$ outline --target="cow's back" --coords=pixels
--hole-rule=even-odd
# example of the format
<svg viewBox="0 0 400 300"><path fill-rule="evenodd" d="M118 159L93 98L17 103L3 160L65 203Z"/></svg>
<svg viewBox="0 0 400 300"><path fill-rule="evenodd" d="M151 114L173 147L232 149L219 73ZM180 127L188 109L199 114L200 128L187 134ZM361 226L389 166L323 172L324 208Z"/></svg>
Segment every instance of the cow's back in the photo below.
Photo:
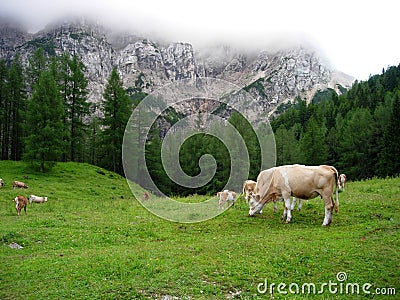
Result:
<svg viewBox="0 0 400 300"><path fill-rule="evenodd" d="M289 166L282 166L278 168L278 174L274 176L274 184L282 191L284 191L298 198L305 199L309 199L328 192L332 193L335 182L335 177L334 172L330 166L314 166L293 165Z"/></svg>

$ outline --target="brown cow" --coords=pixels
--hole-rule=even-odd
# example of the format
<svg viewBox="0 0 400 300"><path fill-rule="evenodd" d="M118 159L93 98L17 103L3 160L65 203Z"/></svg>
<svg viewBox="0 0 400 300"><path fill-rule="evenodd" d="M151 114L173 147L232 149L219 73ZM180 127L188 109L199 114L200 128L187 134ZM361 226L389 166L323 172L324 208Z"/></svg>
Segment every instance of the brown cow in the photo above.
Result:
<svg viewBox="0 0 400 300"><path fill-rule="evenodd" d="M19 217L21 211L23 207L24 210L26 215L26 207L28 203L28 199L26 197L22 196L18 196L13 199L13 200L16 204L16 210Z"/></svg>
<svg viewBox="0 0 400 300"><path fill-rule="evenodd" d="M21 188L27 189L29 188L24 182L14 181L13 182L13 189L18 188L16 187Z"/></svg>
<svg viewBox="0 0 400 300"><path fill-rule="evenodd" d="M219 199L218 203L218 207L224 209L224 206L226 202L228 202L228 206L229 206L229 202L228 201L230 201L232 202L232 206L234 205L236 198L236 193L232 191L226 190L222 191L224 192L219 192L218 191L217 196Z"/></svg>
<svg viewBox="0 0 400 300"><path fill-rule="evenodd" d="M333 191L336 184L336 206L339 206L338 195L338 172L334 167L325 165L317 166L291 165L285 166L275 167L261 172L258 177L255 192L251 198L250 205L249 216L253 216L256 213L261 210L266 203L273 201L282 196L285 203L286 224L290 222L292 217L291 213L290 196L302 199L311 199L320 195L324 201L325 205L325 217L322 225L326 226L330 224L332 220L332 210L335 206L335 203L332 196Z"/></svg>
<svg viewBox="0 0 400 300"><path fill-rule="evenodd" d="M148 192L146 191L145 190L142 196L143 200L147 200L146 201L150 199L150 196Z"/></svg>

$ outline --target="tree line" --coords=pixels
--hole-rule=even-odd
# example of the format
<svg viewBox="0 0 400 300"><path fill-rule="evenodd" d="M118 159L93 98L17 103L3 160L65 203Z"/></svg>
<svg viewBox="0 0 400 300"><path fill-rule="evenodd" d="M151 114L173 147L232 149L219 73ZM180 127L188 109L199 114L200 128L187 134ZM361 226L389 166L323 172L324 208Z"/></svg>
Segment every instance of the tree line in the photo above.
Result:
<svg viewBox="0 0 400 300"><path fill-rule="evenodd" d="M276 147L276 165L295 164L317 165L326 164L335 166L341 173L345 173L350 180L357 180L375 177L400 176L400 66L389 68L381 74L372 76L367 81L361 82L356 81L350 89L339 96L333 89L317 93L310 104L300 98L289 104L282 104L281 113L270 121L274 134ZM212 154L217 162L217 169L213 178L202 187L189 189L176 184L166 175L161 162L161 139L155 133L153 138L147 145L147 162L152 176L162 191L167 194L187 195L195 193L202 194L212 194L222 189L230 176L235 176L235 170L231 170L231 159L228 149L220 140L209 134L197 134L186 140L179 151L182 169L190 176L197 176L202 173L199 164L200 157L205 154ZM233 113L228 121L243 135L249 153L250 163L249 179L256 180L261 165L260 148L255 134L250 125L243 116ZM229 149L231 153L235 153L236 149Z"/></svg>
<svg viewBox="0 0 400 300"><path fill-rule="evenodd" d="M58 161L87 162L124 175L122 160L122 141L127 122L134 108L147 95L142 92L143 81L140 75L133 88L124 89L117 70L113 68L103 92L103 100L96 103L88 102L88 81L84 74L86 66L75 56L67 53L50 57L40 48L29 58L27 66L23 67L20 56L16 55L10 63L0 59L0 159L5 160L27 160L43 172ZM340 172L345 173L353 180L374 177L398 176L400 171L400 67L390 67L379 75L371 76L368 81L354 83L351 89L339 96L332 90L318 93L310 104L297 97L293 103L283 104L277 109L281 113L270 121L275 136L276 146L276 164L306 164L311 165L328 164L336 166ZM199 161L204 154L211 154L216 160L215 176L201 187L190 189L175 183L168 176L162 165L161 154L162 136L156 122L153 126L148 137L138 137L138 143L145 143L147 169L161 191L168 195L211 194L222 189L230 178L239 170L231 170L231 155L238 151L238 144L228 149L224 143L213 135L202 133L196 134L187 139L178 150L180 163L184 172L190 176L198 176L201 172ZM261 169L260 146L255 133L243 115L232 113L229 122L243 137L249 156L249 178L255 180ZM183 117L169 110L160 117L172 124ZM146 187L147 182L141 182L140 170L136 170L130 179ZM211 162L207 161L204 166L205 174L214 170ZM221 135L231 139L229 129L221 128ZM244 160L235 163L244 168L248 167Z"/></svg>
<svg viewBox="0 0 400 300"><path fill-rule="evenodd" d="M0 59L0 124L1 160L27 160L43 172L48 169L58 161L86 162L104 167L118 173L123 174L121 159L122 138L126 123L131 113L132 107L132 101L122 86L122 82L116 69L112 71L103 94L103 100L98 104L88 102L87 95L88 81L84 74L85 66L76 56L65 53L59 56L47 56L41 47L28 59L28 64L25 69L18 53L10 63Z"/></svg>
<svg viewBox="0 0 400 300"><path fill-rule="evenodd" d="M275 133L277 149L277 165L294 163L307 164L331 164L337 167L340 172L346 173L350 179L355 180L377 177L396 176L400 175L400 66L392 66L378 75L371 76L367 81L354 83L351 89L339 96L334 92L323 93L314 98L314 101L307 105L305 101L298 99L282 114L271 121L271 125Z"/></svg>

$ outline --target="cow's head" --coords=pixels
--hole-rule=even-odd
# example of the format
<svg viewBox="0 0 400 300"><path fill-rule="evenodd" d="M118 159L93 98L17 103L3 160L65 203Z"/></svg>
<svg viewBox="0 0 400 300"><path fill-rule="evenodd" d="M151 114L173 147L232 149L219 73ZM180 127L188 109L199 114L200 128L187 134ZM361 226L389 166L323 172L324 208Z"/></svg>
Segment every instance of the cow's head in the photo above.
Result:
<svg viewBox="0 0 400 300"><path fill-rule="evenodd" d="M262 202L259 194L253 194L253 192L250 196L250 200L249 205L250 207L249 212L249 216L253 216L257 213L260 212L265 204L265 202Z"/></svg>

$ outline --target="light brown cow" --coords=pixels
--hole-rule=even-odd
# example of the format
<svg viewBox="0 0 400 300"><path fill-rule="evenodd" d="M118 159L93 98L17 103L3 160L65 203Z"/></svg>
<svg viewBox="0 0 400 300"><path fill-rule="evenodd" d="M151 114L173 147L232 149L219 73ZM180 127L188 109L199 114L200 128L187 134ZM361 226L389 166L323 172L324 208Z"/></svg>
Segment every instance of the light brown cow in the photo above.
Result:
<svg viewBox="0 0 400 300"><path fill-rule="evenodd" d="M28 199L26 197L22 196L18 196L13 199L13 200L16 204L16 210L19 217L21 211L23 207L24 210L26 215L26 207L28 203Z"/></svg>
<svg viewBox="0 0 400 300"><path fill-rule="evenodd" d="M311 199L320 195L324 201L325 205L325 217L322 225L326 226L330 224L332 220L332 210L335 206L332 194L336 184L336 210L339 206L338 195L338 172L334 167L325 165L317 166L290 165L271 168L263 171L259 174L255 191L250 201L250 206L249 215L252 216L256 213L261 210L266 203L273 201L282 196L285 203L286 224L292 220L290 200L290 196L302 199Z"/></svg>
<svg viewBox="0 0 400 300"><path fill-rule="evenodd" d="M27 189L29 188L24 182L14 181L13 182L13 189L18 188L16 187L21 188Z"/></svg>
<svg viewBox="0 0 400 300"><path fill-rule="evenodd" d="M229 201L232 202L232 206L234 205L236 198L236 193L232 191L226 190L222 191L224 192L218 192L217 195L218 199L219 197L218 206L218 207L224 209L224 205ZM228 202L228 206L229 208L229 204Z"/></svg>
<svg viewBox="0 0 400 300"><path fill-rule="evenodd" d="M256 182L252 180L246 180L243 185L243 194L247 205L248 204L249 204L251 196L255 192ZM274 205L273 211L276 212L278 208L278 201L284 201L282 197L281 197L274 200L273 199ZM294 210L294 208L296 204L296 199L297 198L293 197L293 201L291 206L291 210ZM301 210L302 206L302 199L299 199L298 210L299 211ZM261 215L262 211L262 210L258 211Z"/></svg>

